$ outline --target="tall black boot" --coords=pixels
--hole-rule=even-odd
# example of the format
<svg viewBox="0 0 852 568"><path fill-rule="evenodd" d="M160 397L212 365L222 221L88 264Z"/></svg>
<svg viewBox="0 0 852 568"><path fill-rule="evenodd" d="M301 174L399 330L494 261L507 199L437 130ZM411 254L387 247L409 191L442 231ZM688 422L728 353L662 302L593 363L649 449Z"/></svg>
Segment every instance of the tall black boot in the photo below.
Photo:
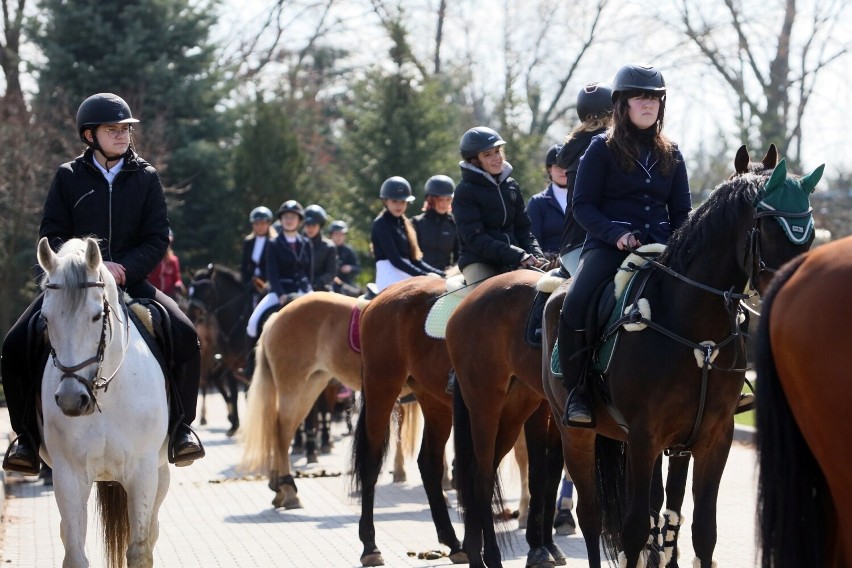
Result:
<svg viewBox="0 0 852 568"><path fill-rule="evenodd" d="M181 467L186 466L205 456L205 451L201 442L195 432L191 429L190 424L194 420L198 394L199 372L197 361L192 360L175 364L173 374L172 423L168 453L169 462Z"/></svg>
<svg viewBox="0 0 852 568"><path fill-rule="evenodd" d="M595 421L587 385L588 363L590 353L586 341L585 330L564 330L561 325L559 332L559 354L563 375L563 383L569 392L562 421L563 425L584 428L594 427Z"/></svg>

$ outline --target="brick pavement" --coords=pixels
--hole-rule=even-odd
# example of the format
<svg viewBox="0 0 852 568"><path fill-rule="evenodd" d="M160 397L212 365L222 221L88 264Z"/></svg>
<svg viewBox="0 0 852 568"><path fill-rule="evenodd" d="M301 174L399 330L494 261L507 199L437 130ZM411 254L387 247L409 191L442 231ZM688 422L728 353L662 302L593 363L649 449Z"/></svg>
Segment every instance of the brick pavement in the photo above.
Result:
<svg viewBox="0 0 852 568"><path fill-rule="evenodd" d="M357 567L361 549L357 534L360 503L348 493L346 476L304 478L297 480L303 510L272 510L270 503L272 497L265 480L238 476L233 469L242 451L237 441L225 437L227 425L223 401L214 397L208 405L209 425L198 428L209 455L189 468L172 468L172 484L160 513L160 537L155 552L155 565L169 567L264 567L268 566ZM61 566L63 550L59 535L59 516L51 487L8 475L2 529L2 563L23 568ZM388 465L377 489L376 523L377 541L388 566L427 567L452 565L446 558L435 560L412 559L408 554L439 548L415 463L407 463L408 483L392 484ZM722 568L754 566L754 451L746 445L735 443L725 474L719 500L719 536L715 559ZM350 447L349 438L342 435L344 426L337 424L335 450L329 455L321 456L319 465L307 466L303 455L294 458L294 468L304 473L344 473ZM568 568L586 567L583 539L577 536L555 538L568 557ZM519 568L525 565L526 544L521 532L513 530L514 550L504 550L505 568ZM103 563L93 521L94 511L90 501L88 552L93 567L100 568ZM681 532L681 565L691 565L693 555L688 524ZM506 469L507 497L516 495L517 475ZM9 433L7 412L3 408L0 414L0 434ZM684 511L690 521L692 503L688 496ZM463 532L460 520L455 525L460 538Z"/></svg>

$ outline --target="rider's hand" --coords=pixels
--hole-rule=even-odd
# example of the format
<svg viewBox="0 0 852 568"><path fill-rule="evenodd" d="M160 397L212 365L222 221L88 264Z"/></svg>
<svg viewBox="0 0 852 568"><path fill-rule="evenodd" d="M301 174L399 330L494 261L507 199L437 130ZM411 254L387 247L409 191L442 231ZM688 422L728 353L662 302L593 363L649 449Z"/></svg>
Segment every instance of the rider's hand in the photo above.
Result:
<svg viewBox="0 0 852 568"><path fill-rule="evenodd" d="M616 245L619 250L627 250L628 247L634 249L642 245L635 236L631 233L626 233L618 239Z"/></svg>
<svg viewBox="0 0 852 568"><path fill-rule="evenodd" d="M118 285L125 285L126 283L125 269L123 265L110 261L105 261L104 264L109 271L112 275Z"/></svg>
<svg viewBox="0 0 852 568"><path fill-rule="evenodd" d="M520 267L527 268L537 266L539 259L528 253L522 257L520 263Z"/></svg>

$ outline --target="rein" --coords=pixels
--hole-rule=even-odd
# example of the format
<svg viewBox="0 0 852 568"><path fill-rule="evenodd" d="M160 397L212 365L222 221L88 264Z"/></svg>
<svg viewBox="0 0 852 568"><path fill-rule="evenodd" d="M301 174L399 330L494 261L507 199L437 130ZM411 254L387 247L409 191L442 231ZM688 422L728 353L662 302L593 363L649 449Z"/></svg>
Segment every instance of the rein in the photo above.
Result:
<svg viewBox="0 0 852 568"><path fill-rule="evenodd" d="M107 378L102 376L103 362L106 349L108 327L112 337L111 314L115 312L108 300L105 291L103 297L102 326L101 333L95 355L75 365L64 365L59 359L52 344L50 348L50 355L54 366L63 372L59 382L68 378L73 378L83 385L94 401L100 413L101 409L97 402L96 391L101 389L106 392L110 383L115 377L123 364L129 345L129 319L126 312L126 305L122 302L122 310L125 314L125 320L126 342L122 349L122 357L114 372ZM76 372L93 364L97 364L96 371L90 379L82 376ZM105 288L105 281L80 283L77 287L81 289L90 288ZM59 290L63 287L54 283L47 283L43 288L51 290ZM120 322L121 318L116 317Z"/></svg>

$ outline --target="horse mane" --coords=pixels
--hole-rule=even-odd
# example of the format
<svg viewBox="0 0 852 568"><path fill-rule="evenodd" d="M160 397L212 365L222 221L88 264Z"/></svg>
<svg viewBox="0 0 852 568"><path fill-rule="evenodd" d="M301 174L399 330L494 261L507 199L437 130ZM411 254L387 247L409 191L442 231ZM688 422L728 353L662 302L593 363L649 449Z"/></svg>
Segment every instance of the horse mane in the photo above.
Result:
<svg viewBox="0 0 852 568"><path fill-rule="evenodd" d="M692 212L687 221L672 234L665 251L660 257L658 261L681 273L699 250L718 233L731 233L735 232L744 212L753 208L752 203L762 182L766 179L765 173L745 173L723 182L715 188L708 199Z"/></svg>
<svg viewBox="0 0 852 568"><path fill-rule="evenodd" d="M215 273L223 275L227 279L237 284L241 284L242 282L240 274L224 265L218 264L211 264L206 267L196 270L193 274L193 280L211 279Z"/></svg>
<svg viewBox="0 0 852 568"><path fill-rule="evenodd" d="M69 305L72 311L76 312L81 308L89 290L84 286L88 281L87 265L85 260L86 246L86 241L78 238L68 240L62 245L57 253L58 264L56 269L51 276L54 280L49 283L60 286L54 291L61 295L63 302ZM40 283L43 290L48 281L48 275L44 273ZM102 280L108 281L102 273L104 268L102 263L98 269Z"/></svg>

